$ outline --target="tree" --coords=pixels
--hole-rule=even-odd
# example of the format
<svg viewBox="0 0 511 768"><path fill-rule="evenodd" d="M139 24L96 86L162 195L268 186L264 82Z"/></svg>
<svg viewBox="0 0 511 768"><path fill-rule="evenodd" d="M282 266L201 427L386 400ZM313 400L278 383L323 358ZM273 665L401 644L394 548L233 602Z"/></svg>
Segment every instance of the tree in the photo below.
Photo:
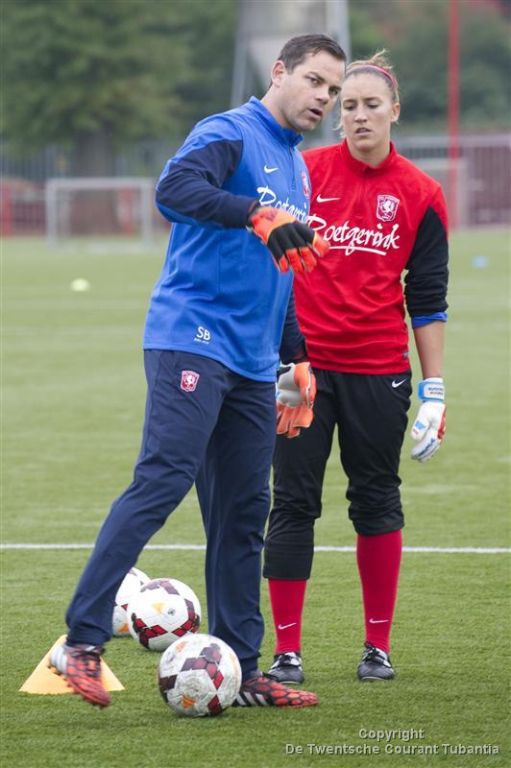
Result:
<svg viewBox="0 0 511 768"><path fill-rule="evenodd" d="M387 47L400 81L402 101L401 124L406 127L445 129L447 110L448 0L357 0L357 4L380 29L380 47ZM511 58L510 33L511 29L505 4L496 0L459 0L460 36L461 126L466 129L477 128L508 129L511 104L509 82Z"/></svg>
<svg viewBox="0 0 511 768"><path fill-rule="evenodd" d="M371 14L371 9L365 8L357 3L352 2L349 11L349 21L352 55L352 59L367 58L383 47L382 43L381 34L373 16Z"/></svg>
<svg viewBox="0 0 511 768"><path fill-rule="evenodd" d="M75 160L73 172L82 175L109 174L115 149L138 138L180 137L197 114L199 81L204 97L201 106L213 110L226 106L224 66L233 46L234 0L216 0L215 4L200 0L51 0L8 0L3 6L3 133L10 141L27 151L58 142L72 146ZM205 22L209 31L202 41L200 33Z"/></svg>
<svg viewBox="0 0 511 768"><path fill-rule="evenodd" d="M461 106L464 123L470 125L491 126L493 130L500 128L509 131L511 111L511 91L509 83L511 74L511 27L508 21L500 16L497 7L489 8L480 3L472 7L470 13L463 13L461 17Z"/></svg>

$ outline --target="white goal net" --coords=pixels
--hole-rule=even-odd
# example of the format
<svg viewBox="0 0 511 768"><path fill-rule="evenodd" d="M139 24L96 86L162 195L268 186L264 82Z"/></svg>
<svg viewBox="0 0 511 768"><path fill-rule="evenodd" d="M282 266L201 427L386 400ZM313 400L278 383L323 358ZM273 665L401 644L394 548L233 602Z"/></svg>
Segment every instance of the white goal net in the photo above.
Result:
<svg viewBox="0 0 511 768"><path fill-rule="evenodd" d="M449 210L450 217L455 219L457 226L466 227L469 223L468 192L468 186L467 165L466 161L462 159L452 160L436 157L438 158L416 158L412 161L419 167L441 184L448 206L453 204L450 193L449 184L450 173L454 166L454 170L456 178L456 192L455 199L457 211Z"/></svg>
<svg viewBox="0 0 511 768"><path fill-rule="evenodd" d="M50 244L54 245L71 238L83 236L99 238L116 237L134 238L148 244L152 242L162 217L156 209L154 201L155 181L150 178L128 177L100 177L96 178L52 178L47 181L45 193L47 236Z"/></svg>

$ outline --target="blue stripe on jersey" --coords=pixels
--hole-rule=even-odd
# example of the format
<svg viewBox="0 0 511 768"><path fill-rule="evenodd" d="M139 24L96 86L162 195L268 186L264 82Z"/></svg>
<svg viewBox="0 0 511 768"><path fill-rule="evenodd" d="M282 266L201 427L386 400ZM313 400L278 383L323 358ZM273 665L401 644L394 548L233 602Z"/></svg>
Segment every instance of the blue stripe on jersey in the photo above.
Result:
<svg viewBox="0 0 511 768"><path fill-rule="evenodd" d="M446 322L448 318L448 312L437 312L430 315L412 317L411 320L412 328L417 328L422 327L436 321Z"/></svg>

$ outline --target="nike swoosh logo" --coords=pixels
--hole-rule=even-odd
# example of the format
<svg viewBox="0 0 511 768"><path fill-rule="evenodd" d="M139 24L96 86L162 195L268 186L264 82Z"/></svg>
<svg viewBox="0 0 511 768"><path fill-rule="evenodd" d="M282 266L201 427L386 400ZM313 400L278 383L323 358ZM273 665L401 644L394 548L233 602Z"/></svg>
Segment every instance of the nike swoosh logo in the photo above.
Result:
<svg viewBox="0 0 511 768"><path fill-rule="evenodd" d="M391 385L393 389L394 388L397 388L407 381L407 379L404 379L399 381L393 380Z"/></svg>
<svg viewBox="0 0 511 768"><path fill-rule="evenodd" d="M288 624L282 625L284 624L278 624L278 629L280 630L284 630L293 626L295 626L297 622L293 622Z"/></svg>
<svg viewBox="0 0 511 768"><path fill-rule="evenodd" d="M319 194L315 200L319 203L323 203L327 202L340 200L340 197L324 197L320 195Z"/></svg>
<svg viewBox="0 0 511 768"><path fill-rule="evenodd" d="M369 621L370 624L378 624L383 623L387 623L390 621L387 619L381 620L377 620L370 618Z"/></svg>
<svg viewBox="0 0 511 768"><path fill-rule="evenodd" d="M268 174L270 174L278 170L278 167L270 167L265 164L264 167L264 172Z"/></svg>

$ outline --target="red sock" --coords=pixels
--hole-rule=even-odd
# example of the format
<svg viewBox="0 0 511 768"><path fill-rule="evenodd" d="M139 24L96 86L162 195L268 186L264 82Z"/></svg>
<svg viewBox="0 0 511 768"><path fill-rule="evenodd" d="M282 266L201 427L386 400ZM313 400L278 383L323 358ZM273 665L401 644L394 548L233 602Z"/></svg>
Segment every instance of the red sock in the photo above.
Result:
<svg viewBox="0 0 511 768"><path fill-rule="evenodd" d="M275 654L293 651L300 652L301 648L301 636L302 616L307 580L293 580L269 579L269 592L275 628L276 637Z"/></svg>
<svg viewBox="0 0 511 768"><path fill-rule="evenodd" d="M401 530L393 532L374 536L357 535L357 561L361 581L364 607L365 621L366 642L388 653L390 649L390 636L397 593L402 547L402 535Z"/></svg>

